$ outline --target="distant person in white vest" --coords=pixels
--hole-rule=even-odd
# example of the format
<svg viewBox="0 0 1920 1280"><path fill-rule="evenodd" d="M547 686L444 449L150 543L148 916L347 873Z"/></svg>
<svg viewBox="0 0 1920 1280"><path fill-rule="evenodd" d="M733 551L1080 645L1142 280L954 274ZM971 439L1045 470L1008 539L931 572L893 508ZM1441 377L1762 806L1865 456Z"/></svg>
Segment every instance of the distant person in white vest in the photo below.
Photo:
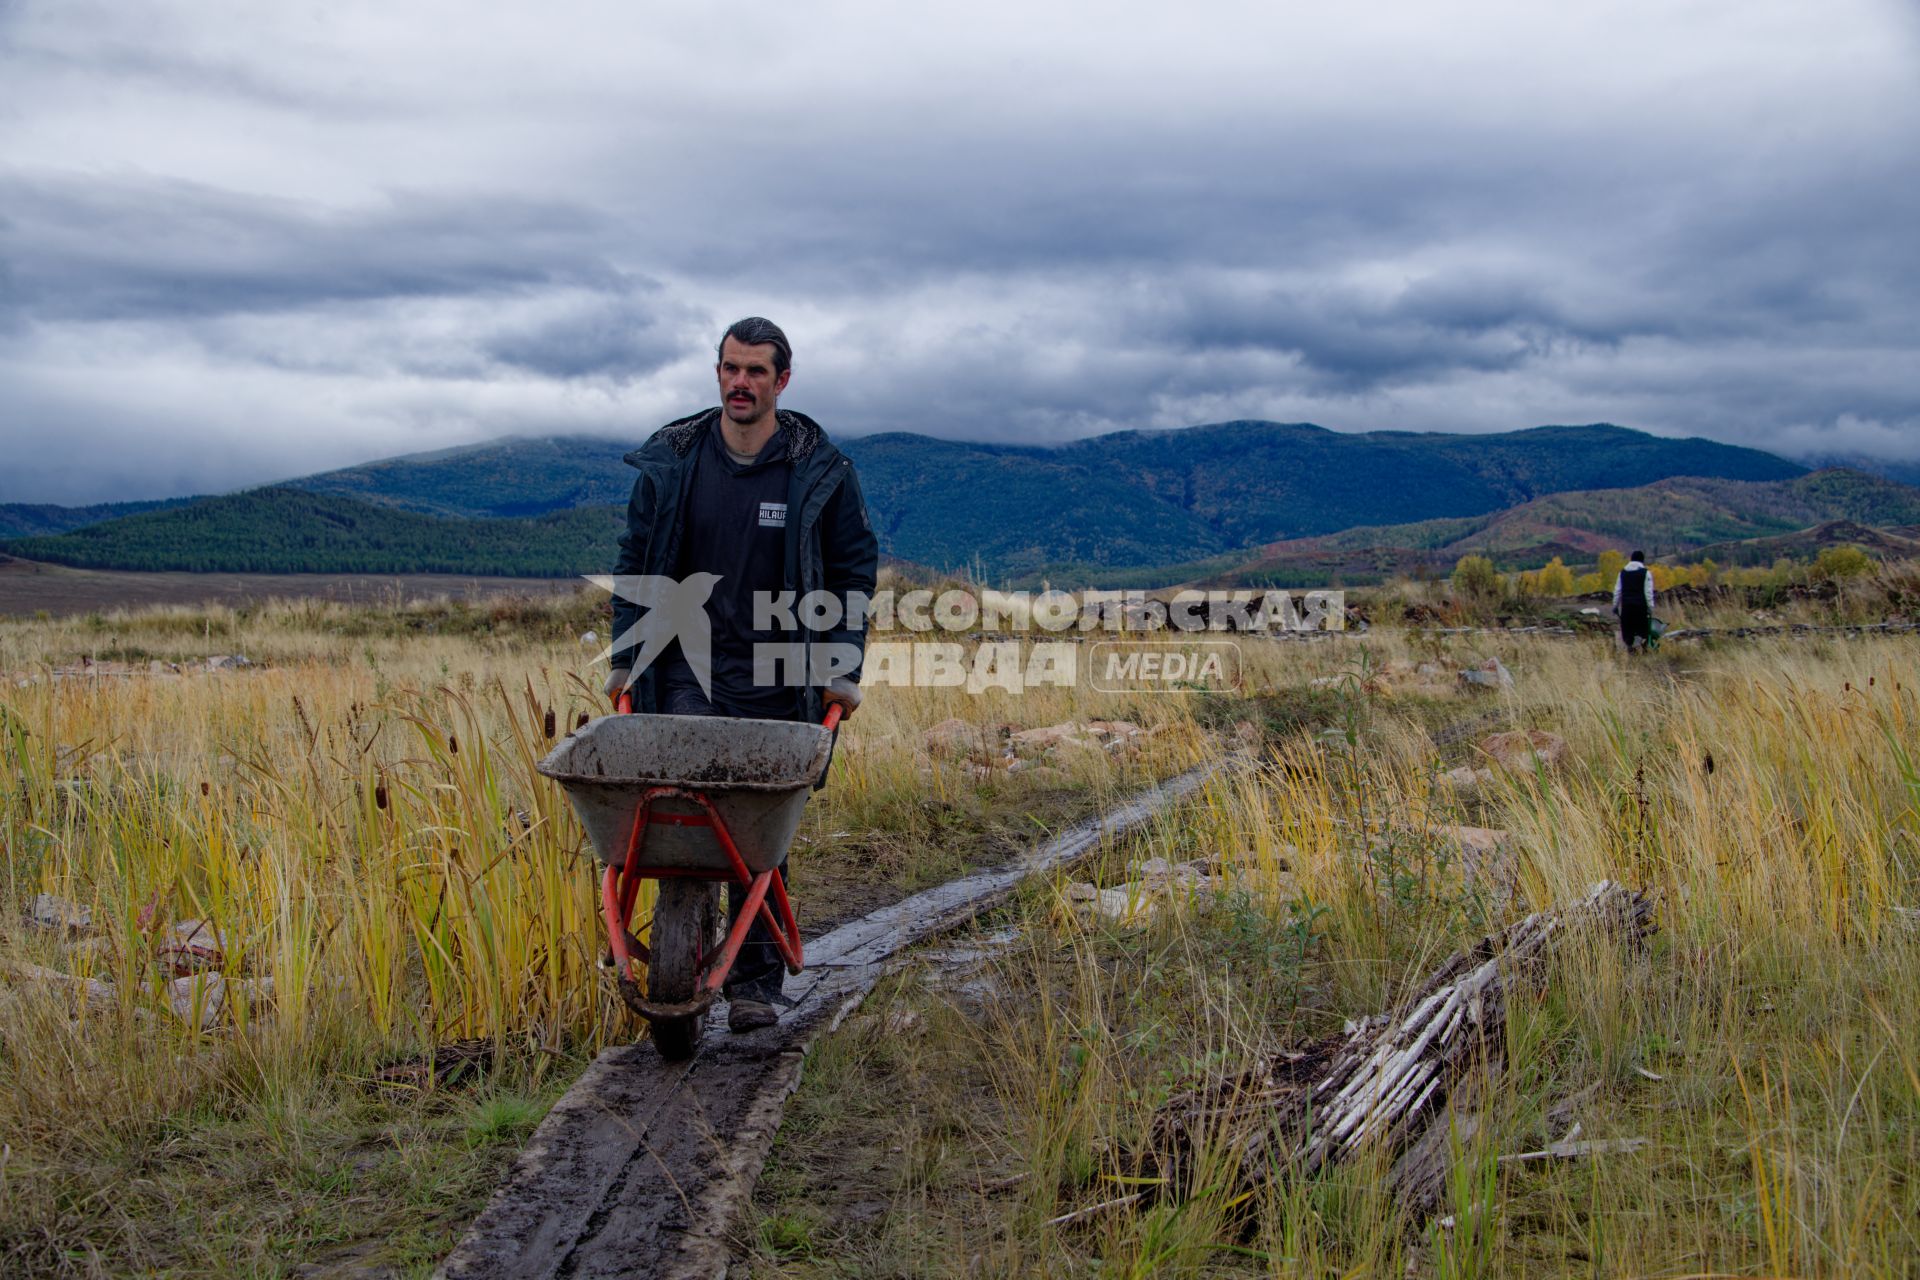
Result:
<svg viewBox="0 0 1920 1280"><path fill-rule="evenodd" d="M1630 652L1645 647L1649 641L1655 590L1653 580L1642 551L1636 549L1620 572L1613 587L1612 610L1619 620L1621 640Z"/></svg>

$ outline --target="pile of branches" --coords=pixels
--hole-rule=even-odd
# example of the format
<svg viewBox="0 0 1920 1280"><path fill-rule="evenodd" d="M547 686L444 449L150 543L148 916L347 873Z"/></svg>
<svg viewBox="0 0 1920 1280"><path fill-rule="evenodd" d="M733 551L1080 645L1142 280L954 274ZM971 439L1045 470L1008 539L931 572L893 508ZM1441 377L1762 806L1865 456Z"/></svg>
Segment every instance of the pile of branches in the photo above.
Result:
<svg viewBox="0 0 1920 1280"><path fill-rule="evenodd" d="M1136 1164L1136 1174L1153 1179L1160 1195L1181 1194L1202 1164L1233 1170L1238 1191L1251 1191L1277 1175L1312 1175L1380 1143L1399 1158L1392 1177L1397 1194L1411 1207L1430 1211L1444 1179L1448 1108L1460 1086L1498 1071L1502 1058L1507 996L1515 984L1538 983L1557 942L1570 931L1594 930L1637 944L1653 930L1650 896L1603 880L1575 903L1531 915L1457 955L1430 976L1392 1013L1373 1016L1296 1051L1279 1053L1233 1075L1209 1079L1174 1096L1158 1110Z"/></svg>

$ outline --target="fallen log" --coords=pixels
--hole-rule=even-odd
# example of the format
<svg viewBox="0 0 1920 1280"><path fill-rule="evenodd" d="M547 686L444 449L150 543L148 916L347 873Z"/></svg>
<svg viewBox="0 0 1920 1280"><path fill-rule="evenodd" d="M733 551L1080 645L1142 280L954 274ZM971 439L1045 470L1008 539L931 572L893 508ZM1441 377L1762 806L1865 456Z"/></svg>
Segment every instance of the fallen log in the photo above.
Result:
<svg viewBox="0 0 1920 1280"><path fill-rule="evenodd" d="M1420 1212L1431 1210L1445 1176L1449 1129L1464 1135L1480 1123L1462 1086L1497 1071L1502 1059L1507 994L1511 984L1536 980L1558 939L1573 929L1594 929L1635 942L1652 930L1649 895L1603 880L1576 903L1534 914L1456 955L1430 976L1392 1013L1373 1016L1295 1051L1280 1053L1238 1073L1201 1082L1175 1095L1157 1111L1133 1170L1163 1195L1182 1195L1202 1165L1229 1172L1237 1192L1251 1191L1278 1175L1310 1175L1381 1146L1400 1158L1391 1177L1399 1200Z"/></svg>

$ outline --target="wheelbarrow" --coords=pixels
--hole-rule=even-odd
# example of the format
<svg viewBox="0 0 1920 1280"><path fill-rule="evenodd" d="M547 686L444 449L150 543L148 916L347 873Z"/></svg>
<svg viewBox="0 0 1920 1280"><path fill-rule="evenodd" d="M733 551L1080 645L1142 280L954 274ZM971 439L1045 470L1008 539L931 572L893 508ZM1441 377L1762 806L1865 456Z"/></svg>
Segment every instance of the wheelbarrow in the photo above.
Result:
<svg viewBox="0 0 1920 1280"><path fill-rule="evenodd" d="M755 920L764 921L790 974L802 972L805 954L780 870L809 795L830 760L842 707L830 706L823 723L632 713L630 698L622 695L618 714L595 719L557 746L536 767L563 787L603 868L602 913L609 948L601 964L611 971L625 1004L648 1021L658 1052L671 1061L693 1056L713 1005ZM659 882L647 942L638 940L633 911L644 879ZM723 935L719 889L724 883L747 886L743 907ZM636 961L646 966L644 993L632 971Z"/></svg>

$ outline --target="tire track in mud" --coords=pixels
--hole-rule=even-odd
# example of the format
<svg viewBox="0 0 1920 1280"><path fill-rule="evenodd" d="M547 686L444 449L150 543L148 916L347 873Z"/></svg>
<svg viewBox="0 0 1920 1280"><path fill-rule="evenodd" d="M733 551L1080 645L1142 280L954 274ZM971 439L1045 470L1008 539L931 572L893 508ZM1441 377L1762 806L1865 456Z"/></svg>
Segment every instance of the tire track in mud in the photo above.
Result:
<svg viewBox="0 0 1920 1280"><path fill-rule="evenodd" d="M665 1063L648 1042L604 1050L543 1120L489 1203L437 1272L450 1280L592 1280L602 1277L718 1277L730 1265L729 1229L745 1208L814 1038L836 1027L915 944L958 926L1010 897L1023 880L1074 860L1184 798L1233 760L1214 760L1137 793L1109 812L1082 822L1011 863L973 873L870 913L808 943L806 972L787 981L795 1004L773 1028L737 1036L724 1031L724 1017L715 1017L695 1059Z"/></svg>

